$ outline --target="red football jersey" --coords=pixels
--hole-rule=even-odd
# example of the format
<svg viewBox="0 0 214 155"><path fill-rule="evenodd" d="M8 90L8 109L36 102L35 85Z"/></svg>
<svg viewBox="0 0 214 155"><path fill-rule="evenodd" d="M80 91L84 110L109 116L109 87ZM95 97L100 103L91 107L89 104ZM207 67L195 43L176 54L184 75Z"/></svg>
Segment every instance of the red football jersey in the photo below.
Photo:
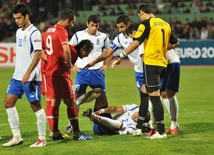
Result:
<svg viewBox="0 0 214 155"><path fill-rule="evenodd" d="M46 51L47 57L46 71L46 75L50 76L54 74L69 75L70 75L70 69L66 68L65 64L64 63L64 57L62 45L64 44L68 44L68 34L66 29L65 29L61 26L57 24L53 26L52 26L46 30L42 36L42 43L43 49L47 50Z"/></svg>
<svg viewBox="0 0 214 155"><path fill-rule="evenodd" d="M73 47L75 46L69 45L71 53L71 58L73 66L74 65L78 57L76 49Z"/></svg>

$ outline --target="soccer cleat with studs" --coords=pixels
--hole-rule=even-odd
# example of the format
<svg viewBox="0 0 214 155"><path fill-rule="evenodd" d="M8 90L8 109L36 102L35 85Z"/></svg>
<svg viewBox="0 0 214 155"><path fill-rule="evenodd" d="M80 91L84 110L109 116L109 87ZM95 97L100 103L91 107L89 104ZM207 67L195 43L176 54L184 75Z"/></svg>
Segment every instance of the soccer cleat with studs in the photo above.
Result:
<svg viewBox="0 0 214 155"><path fill-rule="evenodd" d="M59 130L58 132L52 133L49 134L50 139L53 140L64 140L69 139L70 136L69 135L65 133L61 133Z"/></svg>
<svg viewBox="0 0 214 155"><path fill-rule="evenodd" d="M142 134L142 133L141 129L137 129L131 134L134 136L141 136Z"/></svg>
<svg viewBox="0 0 214 155"><path fill-rule="evenodd" d="M165 133L170 134L176 135L177 133L178 135L178 129L176 128L172 129L170 129Z"/></svg>
<svg viewBox="0 0 214 155"><path fill-rule="evenodd" d="M161 135L161 134L158 133L160 132L154 132L156 133L151 136L146 137L149 139L163 139L167 138L167 134L165 133Z"/></svg>
<svg viewBox="0 0 214 155"><path fill-rule="evenodd" d="M76 140L91 140L94 138L92 136L88 136L81 132L79 133L78 134L73 136L73 139Z"/></svg>
<svg viewBox="0 0 214 155"><path fill-rule="evenodd" d="M12 137L9 141L9 142L3 144L3 147L10 147L20 145L24 144L23 143L23 139L22 138L18 138Z"/></svg>
<svg viewBox="0 0 214 155"><path fill-rule="evenodd" d="M90 109L86 109L88 110L83 112L83 116L90 117L92 113L92 108L88 108Z"/></svg>
<svg viewBox="0 0 214 155"><path fill-rule="evenodd" d="M46 140L37 139L37 142L29 146L32 147L43 147L47 145L47 144Z"/></svg>

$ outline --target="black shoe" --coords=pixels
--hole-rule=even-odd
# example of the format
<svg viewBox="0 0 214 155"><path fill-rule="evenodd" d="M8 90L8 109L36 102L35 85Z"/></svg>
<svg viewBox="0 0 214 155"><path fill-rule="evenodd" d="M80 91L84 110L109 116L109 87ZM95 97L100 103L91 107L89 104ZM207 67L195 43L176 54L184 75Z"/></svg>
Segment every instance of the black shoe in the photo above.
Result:
<svg viewBox="0 0 214 155"><path fill-rule="evenodd" d="M88 108L90 109L86 109L88 110L83 112L83 116L90 117L92 113L92 108Z"/></svg>

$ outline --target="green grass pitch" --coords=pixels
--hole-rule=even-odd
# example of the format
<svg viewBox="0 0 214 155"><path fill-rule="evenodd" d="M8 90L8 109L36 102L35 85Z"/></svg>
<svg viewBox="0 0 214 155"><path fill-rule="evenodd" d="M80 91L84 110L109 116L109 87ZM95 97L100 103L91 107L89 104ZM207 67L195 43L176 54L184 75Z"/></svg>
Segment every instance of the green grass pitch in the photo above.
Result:
<svg viewBox="0 0 214 155"><path fill-rule="evenodd" d="M213 154L214 150L214 124L213 120L214 116L214 88L214 67L199 67L201 68L185 67L182 66L181 71L180 91L177 95L179 103L179 117L180 131L178 135L170 135L167 139L159 140L147 140L144 136L138 137L132 137L132 135L125 135L121 136L117 135L113 136L94 136L94 140L88 141L74 141L71 139L64 141L50 141L48 135L47 138L48 145L43 148L30 148L29 145L35 142L37 138L36 120L35 115L32 111L25 97L16 104L20 118L20 125L22 136L24 140L23 145L9 148L3 148L2 144L8 141L11 136L11 133L7 119L7 115L3 105L5 93L10 79L13 73L13 69L0 69L0 135L2 138L0 141L0 155L40 155L71 154L76 155L80 154L91 155L89 154L98 155L148 155L196 155L194 154L203 155ZM106 70L106 78L107 94L109 105L118 105L131 103L135 103L139 104L139 95L134 82L134 72L132 68L116 68ZM80 127L82 131L89 135L93 135L92 128L92 122L88 119L82 116L82 112L88 108L93 106L93 102L84 104L80 108L79 117ZM66 111L65 106L62 102L60 109L60 115L59 126L60 130L64 130L68 122L66 116ZM168 129L170 123L169 116L165 109L165 119L166 129ZM43 107L45 108L45 103L43 97L42 102ZM47 134L49 130L49 126L47 124Z"/></svg>

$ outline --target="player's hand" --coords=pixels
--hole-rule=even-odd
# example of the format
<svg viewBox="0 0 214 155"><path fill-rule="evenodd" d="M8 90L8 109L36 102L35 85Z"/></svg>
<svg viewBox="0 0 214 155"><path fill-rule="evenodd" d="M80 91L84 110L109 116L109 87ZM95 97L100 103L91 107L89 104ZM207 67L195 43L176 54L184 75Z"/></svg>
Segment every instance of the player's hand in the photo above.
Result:
<svg viewBox="0 0 214 155"><path fill-rule="evenodd" d="M27 83L30 77L30 74L26 73L25 73L22 79L22 84L23 84Z"/></svg>
<svg viewBox="0 0 214 155"><path fill-rule="evenodd" d="M84 69L87 69L93 66L94 64L95 63L91 62L85 66Z"/></svg>
<svg viewBox="0 0 214 155"><path fill-rule="evenodd" d="M80 72L80 70L75 64L71 69L72 71L76 73L79 72Z"/></svg>
<svg viewBox="0 0 214 155"><path fill-rule="evenodd" d="M121 60L123 60L119 57L116 57L112 60L111 67L112 68L116 67L115 66L115 65L119 65Z"/></svg>
<svg viewBox="0 0 214 155"><path fill-rule="evenodd" d="M107 70L106 69L109 67L107 65L103 65L98 69L103 72Z"/></svg>

